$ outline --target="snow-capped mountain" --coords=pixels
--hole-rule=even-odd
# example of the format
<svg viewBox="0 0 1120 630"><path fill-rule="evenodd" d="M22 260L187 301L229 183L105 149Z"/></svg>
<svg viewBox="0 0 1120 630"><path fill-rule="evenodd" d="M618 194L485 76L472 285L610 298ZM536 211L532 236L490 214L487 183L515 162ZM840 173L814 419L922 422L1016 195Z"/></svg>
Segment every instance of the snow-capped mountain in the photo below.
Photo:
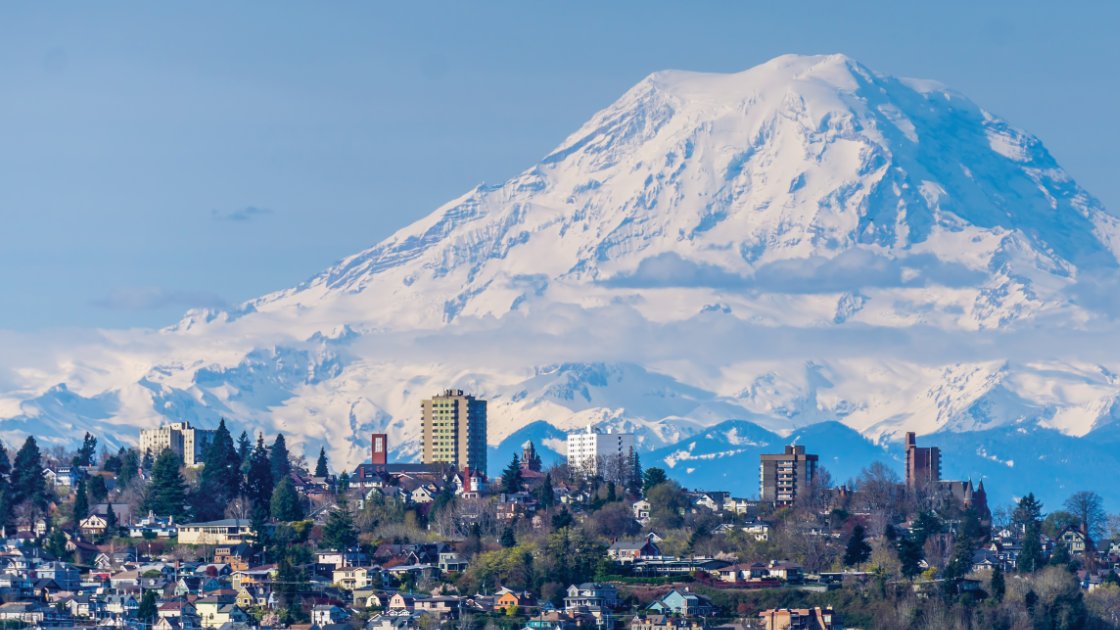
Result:
<svg viewBox="0 0 1120 630"><path fill-rule="evenodd" d="M310 448L325 442L338 464L360 462L369 431L388 430L400 457L415 455L419 400L448 386L466 388L490 400L490 441L494 446L536 420L566 431L589 423L636 431L644 448L661 452L728 420L743 420L777 436L833 419L873 440L890 440L907 430L969 432L1027 425L1077 438L1120 418L1119 362L1107 354L1116 312L1109 306L1120 255L1120 219L1078 186L1035 138L937 83L885 77L843 56L784 56L741 73L722 75L671 71L652 74L608 106L532 167L500 185L480 186L384 240L294 287L253 300L231 311L194 310L165 330L108 332L47 366L18 372L18 386L0 394L0 427L9 441L30 430L50 440L71 441L87 427L131 442L138 428L177 418L212 425L220 415L250 427L284 431Z"/></svg>

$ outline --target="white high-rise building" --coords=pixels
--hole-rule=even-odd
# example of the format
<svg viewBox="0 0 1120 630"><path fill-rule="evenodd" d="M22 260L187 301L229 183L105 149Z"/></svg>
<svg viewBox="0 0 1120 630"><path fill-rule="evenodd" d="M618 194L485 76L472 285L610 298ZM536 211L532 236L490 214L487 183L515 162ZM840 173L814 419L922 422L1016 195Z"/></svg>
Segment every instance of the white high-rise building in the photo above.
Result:
<svg viewBox="0 0 1120 630"><path fill-rule="evenodd" d="M625 466L634 451L634 433L614 433L609 430L605 433L596 432L592 425L588 425L586 431L567 434L567 450L568 466L572 471L587 475L601 474L606 476L614 465Z"/></svg>
<svg viewBox="0 0 1120 630"><path fill-rule="evenodd" d="M184 465L189 467L199 465L204 462L206 452L213 440L215 434L215 430L196 429L187 422L177 422L154 429L145 429L140 432L140 452L142 457L145 452L150 453L154 460L164 450L169 449L176 453L182 460Z"/></svg>

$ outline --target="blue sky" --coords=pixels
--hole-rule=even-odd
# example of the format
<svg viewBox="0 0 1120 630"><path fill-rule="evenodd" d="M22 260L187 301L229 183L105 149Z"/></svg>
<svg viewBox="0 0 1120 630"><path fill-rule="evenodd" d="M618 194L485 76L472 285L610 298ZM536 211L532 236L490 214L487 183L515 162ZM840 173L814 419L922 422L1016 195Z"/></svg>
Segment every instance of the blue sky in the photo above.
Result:
<svg viewBox="0 0 1120 630"><path fill-rule="evenodd" d="M1120 208L1120 121L1115 112L1120 89L1120 50L1114 39L1120 3L975 3L691 3L647 2L331 3L9 3L0 8L0 188L0 330L159 326L174 322L188 306L229 304L295 284L345 255L367 247L480 182L498 182L531 165L595 112L651 71L669 68L710 71L738 71L784 53L845 53L884 73L938 79L1039 137L1077 180L1111 208Z"/></svg>

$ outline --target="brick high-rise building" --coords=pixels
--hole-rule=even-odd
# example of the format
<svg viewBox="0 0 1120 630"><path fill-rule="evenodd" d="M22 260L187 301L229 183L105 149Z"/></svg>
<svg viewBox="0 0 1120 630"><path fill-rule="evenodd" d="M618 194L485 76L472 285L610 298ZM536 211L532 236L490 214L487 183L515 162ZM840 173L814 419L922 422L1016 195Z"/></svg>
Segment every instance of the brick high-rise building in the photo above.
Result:
<svg viewBox="0 0 1120 630"><path fill-rule="evenodd" d="M485 473L487 461L487 402L458 390L447 389L441 395L422 401L422 462L426 464L447 463L459 470L467 468Z"/></svg>
<svg viewBox="0 0 1120 630"><path fill-rule="evenodd" d="M817 474L818 455L807 454L803 445L788 445L782 454L761 454L760 473L760 500L772 502L779 506L789 506L795 502L799 493L805 492Z"/></svg>
<svg viewBox="0 0 1120 630"><path fill-rule="evenodd" d="M941 480L941 464L940 451L938 447L916 447L916 434L908 431L905 435L906 459L906 479L907 487L911 490L922 487L930 487Z"/></svg>
<svg viewBox="0 0 1120 630"><path fill-rule="evenodd" d="M387 464L387 434L373 434L371 440L371 464L383 466Z"/></svg>

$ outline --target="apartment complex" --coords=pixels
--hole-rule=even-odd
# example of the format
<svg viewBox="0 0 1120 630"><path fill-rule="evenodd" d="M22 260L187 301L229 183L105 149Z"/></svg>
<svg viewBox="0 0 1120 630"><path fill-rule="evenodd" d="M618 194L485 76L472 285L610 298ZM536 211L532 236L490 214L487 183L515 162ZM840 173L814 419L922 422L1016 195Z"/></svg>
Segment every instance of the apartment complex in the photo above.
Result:
<svg viewBox="0 0 1120 630"><path fill-rule="evenodd" d="M818 456L814 454L806 454L804 446L788 445L782 454L761 454L760 473L760 500L772 502L779 506L789 506L795 502L800 492L804 492L816 476L818 460Z"/></svg>
<svg viewBox="0 0 1120 630"><path fill-rule="evenodd" d="M147 452L154 458L165 450L170 449L178 455L186 466L195 466L204 463L206 452L214 438L215 430L193 428L188 422L177 422L154 429L145 429L140 432L140 454Z"/></svg>
<svg viewBox="0 0 1120 630"><path fill-rule="evenodd" d="M422 462L426 464L447 463L458 469L468 468L486 473L487 402L465 393L461 390L447 389L442 394L422 401Z"/></svg>
<svg viewBox="0 0 1120 630"><path fill-rule="evenodd" d="M613 464L625 464L634 452L634 433L614 433L609 430L605 433L595 432L593 425L588 425L585 431L567 434L567 455L569 468L590 476L607 473Z"/></svg>
<svg viewBox="0 0 1120 630"><path fill-rule="evenodd" d="M908 431L905 435L906 459L906 479L907 487L912 490L917 488L930 487L939 482L941 478L941 455L938 447L916 447L916 434Z"/></svg>

